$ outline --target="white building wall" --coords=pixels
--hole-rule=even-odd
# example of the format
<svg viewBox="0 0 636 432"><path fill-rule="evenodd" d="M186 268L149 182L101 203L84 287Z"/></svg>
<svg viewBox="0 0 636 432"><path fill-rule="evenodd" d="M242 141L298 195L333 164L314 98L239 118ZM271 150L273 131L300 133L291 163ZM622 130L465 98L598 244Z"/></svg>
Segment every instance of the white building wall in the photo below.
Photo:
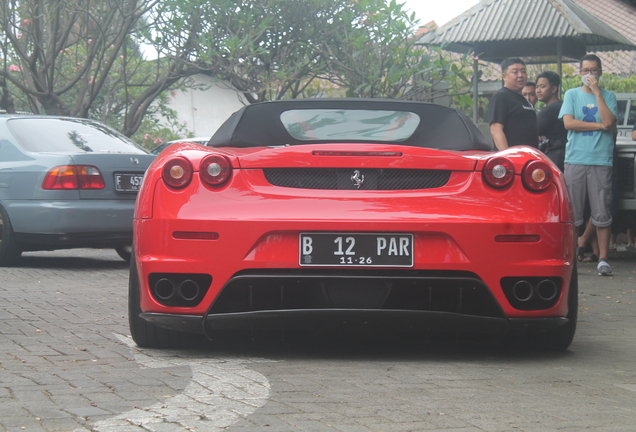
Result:
<svg viewBox="0 0 636 432"><path fill-rule="evenodd" d="M180 124L186 122L187 128L197 137L205 137L212 136L223 122L233 113L245 105L240 101L240 94L206 75L200 74L192 77L195 85L204 85L205 90L194 89L176 90L170 96L169 107L177 112Z"/></svg>

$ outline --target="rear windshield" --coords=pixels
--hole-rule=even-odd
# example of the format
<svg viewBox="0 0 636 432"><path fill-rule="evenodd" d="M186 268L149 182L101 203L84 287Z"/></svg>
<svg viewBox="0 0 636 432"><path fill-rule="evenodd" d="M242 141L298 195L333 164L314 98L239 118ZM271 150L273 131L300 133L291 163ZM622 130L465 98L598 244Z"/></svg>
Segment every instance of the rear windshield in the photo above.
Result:
<svg viewBox="0 0 636 432"><path fill-rule="evenodd" d="M207 144L211 147L234 147L238 148L291 146L296 145L332 143L371 143L394 144L443 150L475 150L492 151L493 145L462 112L448 107L421 102L380 99L353 98L347 99L317 98L313 99L296 99L261 102L245 106L230 116L218 129Z"/></svg>
<svg viewBox="0 0 636 432"><path fill-rule="evenodd" d="M374 110L346 109L303 109L299 110L289 110L281 113L280 117L284 127L293 138L303 141L326 140L363 140L395 142L405 141L413 134L420 122L419 116L415 113L404 111Z"/></svg>
<svg viewBox="0 0 636 432"><path fill-rule="evenodd" d="M148 154L146 150L123 135L107 126L86 119L34 118L17 118L7 121L8 127L16 138L19 144L27 151L42 153L102 153L135 154Z"/></svg>

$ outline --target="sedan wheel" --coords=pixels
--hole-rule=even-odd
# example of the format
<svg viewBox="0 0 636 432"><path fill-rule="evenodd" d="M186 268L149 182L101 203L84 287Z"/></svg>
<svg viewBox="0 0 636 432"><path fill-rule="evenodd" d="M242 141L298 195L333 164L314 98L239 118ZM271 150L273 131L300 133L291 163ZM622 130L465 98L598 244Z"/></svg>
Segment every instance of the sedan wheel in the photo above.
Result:
<svg viewBox="0 0 636 432"><path fill-rule="evenodd" d="M0 266L8 266L16 264L21 255L22 251L17 246L15 242L13 229L7 214L4 208L0 207Z"/></svg>
<svg viewBox="0 0 636 432"><path fill-rule="evenodd" d="M115 250L120 257L125 261L130 262L131 258L132 250L132 245L123 245L115 247Z"/></svg>

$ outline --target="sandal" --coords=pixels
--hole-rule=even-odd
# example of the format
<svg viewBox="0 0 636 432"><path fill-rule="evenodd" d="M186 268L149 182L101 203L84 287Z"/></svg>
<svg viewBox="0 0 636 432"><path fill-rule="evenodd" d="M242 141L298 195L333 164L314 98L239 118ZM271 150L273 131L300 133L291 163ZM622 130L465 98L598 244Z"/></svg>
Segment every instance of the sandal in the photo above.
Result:
<svg viewBox="0 0 636 432"><path fill-rule="evenodd" d="M599 260L597 256L598 255L592 254L590 256L583 259L582 262L587 263L594 263L599 261Z"/></svg>
<svg viewBox="0 0 636 432"><path fill-rule="evenodd" d="M576 257L579 262L583 262L585 257L585 247L577 246L576 251Z"/></svg>

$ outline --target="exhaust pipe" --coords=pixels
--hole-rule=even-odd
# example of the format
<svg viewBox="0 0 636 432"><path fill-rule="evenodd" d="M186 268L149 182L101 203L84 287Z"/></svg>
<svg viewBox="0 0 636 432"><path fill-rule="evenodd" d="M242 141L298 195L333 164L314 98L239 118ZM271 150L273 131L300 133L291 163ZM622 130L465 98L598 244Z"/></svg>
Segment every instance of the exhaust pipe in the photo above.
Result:
<svg viewBox="0 0 636 432"><path fill-rule="evenodd" d="M538 295L542 300L547 301L553 300L556 296L558 292L558 288L555 282L548 279L545 279L537 284L537 289Z"/></svg>
<svg viewBox="0 0 636 432"><path fill-rule="evenodd" d="M159 299L164 300L168 300L174 296L175 292L175 287L174 283L170 280L166 278L162 278L155 284L154 289L155 294Z"/></svg>
<svg viewBox="0 0 636 432"><path fill-rule="evenodd" d="M198 284L194 281L190 279L187 279L181 283L178 288L178 292L182 299L187 301L191 301L197 298L200 292L200 288Z"/></svg>
<svg viewBox="0 0 636 432"><path fill-rule="evenodd" d="M534 293L534 289L532 285L529 281L525 280L521 280L514 284L512 289L512 293L515 299L520 302L524 302L528 301L532 298Z"/></svg>

